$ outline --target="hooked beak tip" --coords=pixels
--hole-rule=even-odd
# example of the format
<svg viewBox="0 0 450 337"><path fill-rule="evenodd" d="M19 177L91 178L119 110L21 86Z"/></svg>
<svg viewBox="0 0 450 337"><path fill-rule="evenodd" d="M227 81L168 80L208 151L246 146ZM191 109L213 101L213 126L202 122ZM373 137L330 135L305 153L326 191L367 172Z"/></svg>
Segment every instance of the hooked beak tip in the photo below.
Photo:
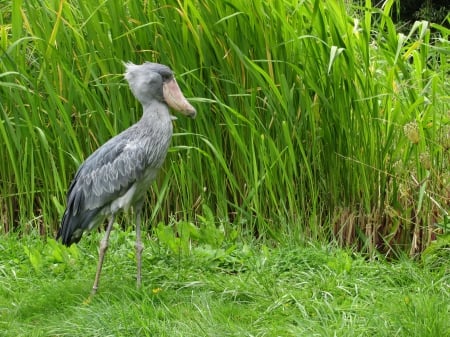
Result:
<svg viewBox="0 0 450 337"><path fill-rule="evenodd" d="M187 111L186 112L186 116L192 119L195 119L197 113L195 109Z"/></svg>

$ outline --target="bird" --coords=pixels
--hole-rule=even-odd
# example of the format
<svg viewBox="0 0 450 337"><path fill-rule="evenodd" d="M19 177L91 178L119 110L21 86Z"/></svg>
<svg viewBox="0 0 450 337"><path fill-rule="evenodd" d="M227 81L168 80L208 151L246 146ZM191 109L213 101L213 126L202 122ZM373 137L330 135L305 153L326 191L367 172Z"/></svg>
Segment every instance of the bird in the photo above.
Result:
<svg viewBox="0 0 450 337"><path fill-rule="evenodd" d="M92 153L79 167L68 189L67 196L67 203L56 238L61 240L63 245L69 246L80 241L84 232L92 231L109 218L105 233L99 245L99 255L95 279L90 295L97 293L104 257L108 246L109 238L117 212L133 209L135 216L136 235L137 287L141 286L142 243L141 238L141 215L146 194L162 165L168 152L173 132L172 121L177 118L171 114L169 107L191 118L195 118L196 110L185 98L178 85L173 72L168 66L157 63L147 62L137 65L126 61L124 76L135 98L141 103L143 110L140 120L106 142Z"/></svg>

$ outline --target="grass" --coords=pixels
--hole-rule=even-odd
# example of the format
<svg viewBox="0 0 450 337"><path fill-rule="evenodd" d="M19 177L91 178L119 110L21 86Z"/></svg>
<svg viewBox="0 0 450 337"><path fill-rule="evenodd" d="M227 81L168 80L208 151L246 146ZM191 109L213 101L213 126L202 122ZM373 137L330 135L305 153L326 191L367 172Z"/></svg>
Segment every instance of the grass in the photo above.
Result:
<svg viewBox="0 0 450 337"><path fill-rule="evenodd" d="M382 8L373 8L370 1L358 6L346 1L293 0L253 1L167 1L157 6L155 1L0 1L0 232L0 333L9 336L357 336L450 336L448 248L450 175L448 170L450 141L449 57L449 30L427 21L416 22L406 34L399 33L389 16L394 0L385 1ZM95 233L68 249L52 240L62 214L67 187L77 167L93 150L140 118L141 110L122 78L124 60L136 62L157 61L171 66L184 93L199 111L196 121L176 120L173 144L163 170L151 190L145 216L153 230L145 240L143 289L136 290L132 228L119 228L113 234L98 294L89 304L85 302L93 281L99 236Z"/></svg>
<svg viewBox="0 0 450 337"><path fill-rule="evenodd" d="M440 234L446 231L449 202L449 132L448 29L426 21L416 22L407 34L399 34L388 13L394 1L387 1L382 8L372 8L370 0L360 7L341 1L226 1L168 1L159 7L148 1L104 1L99 3L74 1L18 1L0 3L0 129L1 145L0 225L3 232L14 231L26 234L37 230L45 236L54 234L60 219L68 185L78 165L96 148L140 118L140 108L123 81L123 61L142 62L148 60L169 64L174 70L181 88L200 113L194 122L180 118L175 125L176 134L163 171L153 189L147 219L167 222L172 216L181 221L199 221L205 205L213 212L216 222L227 221L259 238L332 241L371 253L404 251L413 256L421 252Z"/></svg>
<svg viewBox="0 0 450 337"><path fill-rule="evenodd" d="M113 231L98 294L89 303L85 301L92 285L97 257L96 249L100 236L96 234L89 236L78 245L68 249L50 239L46 242L38 237L17 238L11 235L2 239L0 262L0 328L3 336L268 336L406 336L426 337L447 336L450 332L449 313L450 277L447 263L432 266L402 258L392 264L380 258L369 262L364 256L329 246L301 246L288 244L276 247L241 242L237 239L232 242L224 242L216 248L203 242L191 242L190 250L174 252L160 240L146 239L143 264L143 287L138 290L135 285L134 232Z"/></svg>

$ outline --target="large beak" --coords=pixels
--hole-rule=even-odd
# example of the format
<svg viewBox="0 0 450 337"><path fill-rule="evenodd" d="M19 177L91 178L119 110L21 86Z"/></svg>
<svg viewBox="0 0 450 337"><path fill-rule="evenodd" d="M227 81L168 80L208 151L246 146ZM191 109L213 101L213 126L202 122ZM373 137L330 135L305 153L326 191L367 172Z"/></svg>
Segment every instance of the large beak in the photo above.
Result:
<svg viewBox="0 0 450 337"><path fill-rule="evenodd" d="M191 118L195 118L196 114L196 110L186 99L180 89L175 79L171 79L170 81L164 83L163 88L163 92L164 98L167 104L172 108L178 111Z"/></svg>

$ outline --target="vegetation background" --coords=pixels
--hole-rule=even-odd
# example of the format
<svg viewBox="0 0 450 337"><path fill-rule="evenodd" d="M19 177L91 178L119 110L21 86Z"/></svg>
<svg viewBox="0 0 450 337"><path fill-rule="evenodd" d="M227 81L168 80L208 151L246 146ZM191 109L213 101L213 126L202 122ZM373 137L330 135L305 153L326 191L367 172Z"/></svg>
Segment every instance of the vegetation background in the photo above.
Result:
<svg viewBox="0 0 450 337"><path fill-rule="evenodd" d="M407 25L394 24L400 1L388 0L376 6L370 1L262 0L251 1L231 0L154 1L0 0L0 311L0 336L406 336L450 336L449 210L450 206L450 146L449 13L437 20L413 20ZM67 248L53 239L64 209L66 190L79 164L101 144L140 118L141 109L123 79L123 61L167 63L175 72L181 88L199 112L195 121L179 118L175 123L176 134L164 168L150 192L147 207L142 289L136 290L132 217L124 214L115 226L98 294L89 304L85 299L92 283L101 231L86 235L80 243Z"/></svg>
<svg viewBox="0 0 450 337"><path fill-rule="evenodd" d="M195 223L210 210L218 223L230 224L244 233L281 240L286 237L298 240L332 240L370 252L408 251L412 256L421 251L448 226L449 190L449 56L448 29L438 23L419 21L414 23L407 34L398 33L390 15L395 1L387 1L382 8L373 8L370 1L359 5L337 1L256 1L252 2L160 1L82 3L78 1L25 1L1 2L0 32L1 158L0 223L3 231L37 232L52 236L56 229L64 206L67 187L77 167L94 149L138 119L142 111L123 81L123 61L143 62L148 60L170 65L176 73L183 91L200 111L196 122L177 120L172 152L152 192L147 224L184 220Z"/></svg>
<svg viewBox="0 0 450 337"><path fill-rule="evenodd" d="M401 0L403 1L398 1L394 4L391 16L398 25L401 30L403 26L406 29L410 28L411 23L418 20L424 20L432 22L441 22L446 28L450 28L450 23L446 22L446 17L450 9L450 4L445 0L427 0L420 2L412 0Z"/></svg>

